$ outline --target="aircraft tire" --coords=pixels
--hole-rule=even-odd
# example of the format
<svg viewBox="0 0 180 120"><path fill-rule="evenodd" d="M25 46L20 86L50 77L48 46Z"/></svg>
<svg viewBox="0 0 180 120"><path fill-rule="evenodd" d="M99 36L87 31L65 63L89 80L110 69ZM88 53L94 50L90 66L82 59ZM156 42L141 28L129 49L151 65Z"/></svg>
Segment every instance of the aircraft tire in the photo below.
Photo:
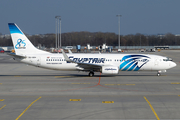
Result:
<svg viewBox="0 0 180 120"><path fill-rule="evenodd" d="M89 72L89 77L93 77L94 76L94 72Z"/></svg>
<svg viewBox="0 0 180 120"><path fill-rule="evenodd" d="M157 72L157 76L160 76L162 74L158 73Z"/></svg>

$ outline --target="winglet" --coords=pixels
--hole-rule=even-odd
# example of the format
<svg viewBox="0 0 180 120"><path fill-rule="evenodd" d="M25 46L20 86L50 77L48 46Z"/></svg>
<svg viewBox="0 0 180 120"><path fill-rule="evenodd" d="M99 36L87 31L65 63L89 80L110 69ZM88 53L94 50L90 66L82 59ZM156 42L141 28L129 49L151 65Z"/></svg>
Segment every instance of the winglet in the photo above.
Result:
<svg viewBox="0 0 180 120"><path fill-rule="evenodd" d="M66 54L63 49L61 50L64 57L66 61L70 62L74 62L73 61L69 59L69 58Z"/></svg>
<svg viewBox="0 0 180 120"><path fill-rule="evenodd" d="M69 48L68 50L69 54L73 54L71 50Z"/></svg>

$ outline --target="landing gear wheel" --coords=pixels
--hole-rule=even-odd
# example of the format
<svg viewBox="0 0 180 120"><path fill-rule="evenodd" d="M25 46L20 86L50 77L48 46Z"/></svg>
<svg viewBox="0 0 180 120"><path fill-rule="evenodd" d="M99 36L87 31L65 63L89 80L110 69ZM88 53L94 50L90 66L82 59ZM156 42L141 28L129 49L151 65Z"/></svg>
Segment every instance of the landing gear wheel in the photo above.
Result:
<svg viewBox="0 0 180 120"><path fill-rule="evenodd" d="M160 76L162 74L158 73L157 72L157 76Z"/></svg>
<svg viewBox="0 0 180 120"><path fill-rule="evenodd" d="M94 76L94 72L89 72L89 76L91 77Z"/></svg>

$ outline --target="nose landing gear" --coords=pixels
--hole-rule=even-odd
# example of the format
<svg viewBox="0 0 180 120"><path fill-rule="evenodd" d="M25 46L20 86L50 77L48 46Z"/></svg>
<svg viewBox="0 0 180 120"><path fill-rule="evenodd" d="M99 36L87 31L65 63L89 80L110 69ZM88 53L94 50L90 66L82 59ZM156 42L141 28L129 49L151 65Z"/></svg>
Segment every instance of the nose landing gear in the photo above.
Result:
<svg viewBox="0 0 180 120"><path fill-rule="evenodd" d="M162 75L158 72L157 75L158 76Z"/></svg>
<svg viewBox="0 0 180 120"><path fill-rule="evenodd" d="M157 71L157 76L161 76L161 73L165 73L167 71L165 70L161 70Z"/></svg>

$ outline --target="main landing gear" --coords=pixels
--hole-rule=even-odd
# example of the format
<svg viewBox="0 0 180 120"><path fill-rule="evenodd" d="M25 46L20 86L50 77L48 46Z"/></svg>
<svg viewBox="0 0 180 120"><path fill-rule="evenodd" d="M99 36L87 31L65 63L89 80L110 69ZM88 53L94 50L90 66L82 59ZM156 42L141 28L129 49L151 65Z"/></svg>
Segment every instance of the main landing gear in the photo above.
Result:
<svg viewBox="0 0 180 120"><path fill-rule="evenodd" d="M90 71L89 74L90 77L94 76L94 72L92 71Z"/></svg>

